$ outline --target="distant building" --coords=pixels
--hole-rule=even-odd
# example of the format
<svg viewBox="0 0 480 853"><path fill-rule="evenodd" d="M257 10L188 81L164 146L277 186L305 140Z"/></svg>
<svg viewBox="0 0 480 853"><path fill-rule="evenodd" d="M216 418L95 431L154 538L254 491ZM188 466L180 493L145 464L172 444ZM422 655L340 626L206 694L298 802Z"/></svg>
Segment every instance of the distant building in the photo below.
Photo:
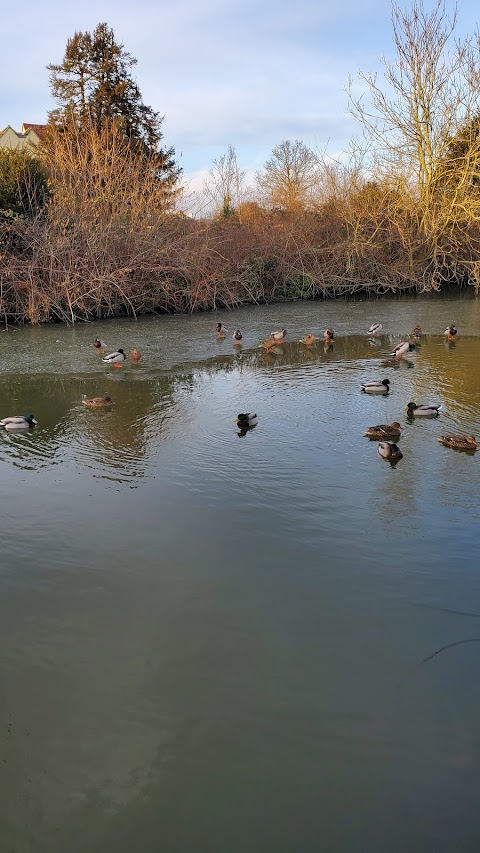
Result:
<svg viewBox="0 0 480 853"><path fill-rule="evenodd" d="M26 150L34 156L35 150L39 145L44 137L46 125L28 124L23 123L21 132L16 132L9 124L4 130L0 131L0 150Z"/></svg>

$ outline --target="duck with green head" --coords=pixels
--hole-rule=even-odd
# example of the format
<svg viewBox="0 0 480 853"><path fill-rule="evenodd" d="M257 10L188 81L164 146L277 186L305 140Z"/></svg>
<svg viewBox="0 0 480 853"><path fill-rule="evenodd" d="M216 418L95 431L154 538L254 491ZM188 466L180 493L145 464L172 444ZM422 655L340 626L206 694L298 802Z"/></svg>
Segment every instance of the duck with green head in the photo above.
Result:
<svg viewBox="0 0 480 853"><path fill-rule="evenodd" d="M361 384L361 390L368 394L387 394L389 390L390 381L388 379L384 379L380 381L372 381Z"/></svg>
<svg viewBox="0 0 480 853"><path fill-rule="evenodd" d="M26 429L30 429L37 425L37 423L32 414L25 414L27 415L8 417L0 420L0 425L5 427L7 431Z"/></svg>
<svg viewBox="0 0 480 853"><path fill-rule="evenodd" d="M441 404L437 405L418 405L414 402L409 402L406 407L407 417L435 417L438 415L441 408Z"/></svg>

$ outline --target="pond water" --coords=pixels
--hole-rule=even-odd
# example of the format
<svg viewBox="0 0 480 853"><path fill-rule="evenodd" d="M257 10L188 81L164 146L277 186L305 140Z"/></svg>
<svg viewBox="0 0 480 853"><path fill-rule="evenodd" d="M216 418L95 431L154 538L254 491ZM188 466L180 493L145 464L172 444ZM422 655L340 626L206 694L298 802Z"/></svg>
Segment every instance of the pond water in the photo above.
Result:
<svg viewBox="0 0 480 853"><path fill-rule="evenodd" d="M21 435L0 431L2 550L0 573L0 828L4 853L234 853L477 851L480 748L480 554L479 455L446 449L435 440L443 433L480 433L480 299L404 298L348 302L318 302L244 308L231 312L109 321L68 329L56 325L0 332L0 417L33 412L39 426ZM393 467L362 434L368 426L395 420L401 421L403 459ZM380 362L417 323L424 329L420 347L397 368L380 368ZM114 349L140 349L142 361L116 369L103 363L91 343L98 334ZM404 408L409 401L443 405L438 419L408 421ZM321 333L328 324L337 330L333 349L297 343L306 332ZM259 342L282 325L289 331L284 345L271 355L258 348ZM391 392L383 398L361 394L361 381L390 378ZM257 411L259 426L241 437L233 420L240 411ZM115 403L110 410L86 410L81 398L109 394ZM374 320L383 323L382 336L372 343L365 332ZM230 330L224 342L215 340L215 323L220 319ZM442 333L451 322L460 329L451 345ZM233 347L231 336L237 326L244 332L243 347Z"/></svg>

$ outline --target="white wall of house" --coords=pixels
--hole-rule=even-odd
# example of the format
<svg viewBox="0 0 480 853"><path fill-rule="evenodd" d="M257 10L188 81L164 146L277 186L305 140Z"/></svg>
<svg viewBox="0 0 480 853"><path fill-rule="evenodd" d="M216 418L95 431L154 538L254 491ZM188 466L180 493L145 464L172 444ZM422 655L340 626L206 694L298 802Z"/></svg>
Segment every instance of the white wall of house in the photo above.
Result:
<svg viewBox="0 0 480 853"><path fill-rule="evenodd" d="M28 150L29 154L34 154L36 149L40 143L40 139L36 132L32 129L30 129L25 133L17 133L11 126L7 126L0 134L0 149L15 150Z"/></svg>

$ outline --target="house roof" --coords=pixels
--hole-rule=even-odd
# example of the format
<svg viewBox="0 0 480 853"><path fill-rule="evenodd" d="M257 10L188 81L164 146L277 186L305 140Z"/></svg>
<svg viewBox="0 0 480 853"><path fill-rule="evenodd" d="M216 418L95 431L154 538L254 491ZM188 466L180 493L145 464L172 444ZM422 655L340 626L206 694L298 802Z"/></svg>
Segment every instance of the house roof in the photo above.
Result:
<svg viewBox="0 0 480 853"><path fill-rule="evenodd" d="M43 139L46 131L47 125L23 123L22 128L22 133L26 133L30 130L34 131L40 139Z"/></svg>

